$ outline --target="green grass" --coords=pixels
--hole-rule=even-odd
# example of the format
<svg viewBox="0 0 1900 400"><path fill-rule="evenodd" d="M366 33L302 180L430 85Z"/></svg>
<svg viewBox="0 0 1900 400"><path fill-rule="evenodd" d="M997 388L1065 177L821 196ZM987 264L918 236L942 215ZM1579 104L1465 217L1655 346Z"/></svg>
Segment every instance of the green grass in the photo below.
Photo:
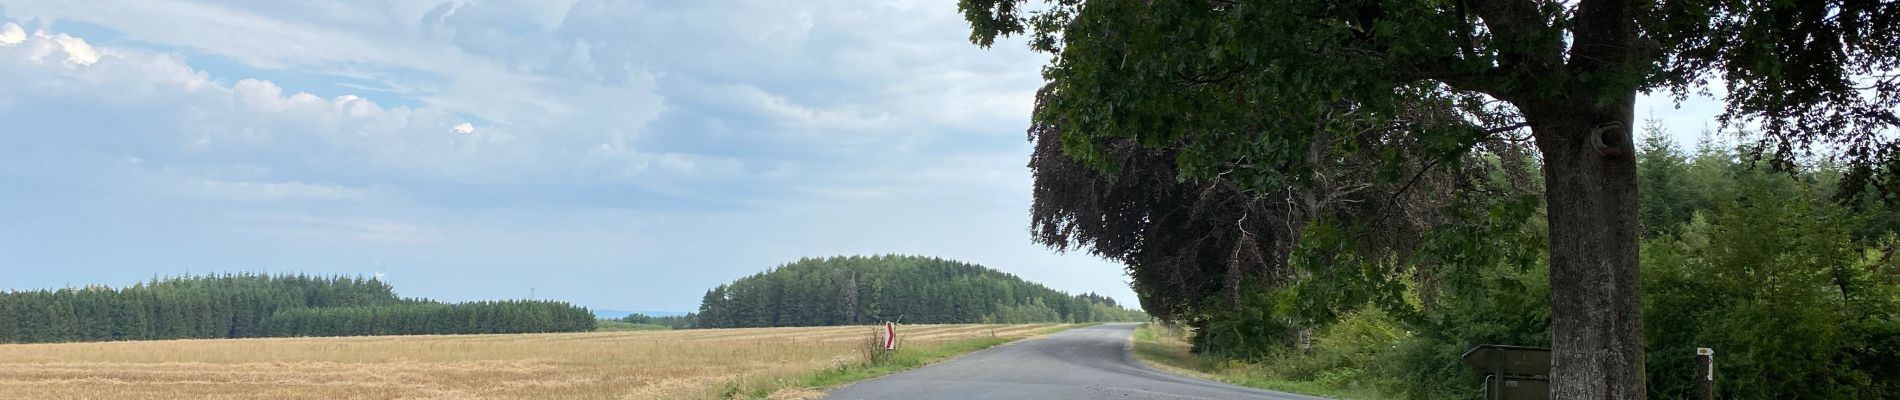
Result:
<svg viewBox="0 0 1900 400"><path fill-rule="evenodd" d="M1319 381L1279 379L1268 366L1237 361L1215 361L1193 354L1185 333L1175 329L1162 328L1153 323L1140 325L1134 335L1134 351L1138 358L1152 366L1178 374L1241 386L1345 400L1374 400L1395 399L1400 397L1371 388L1351 387Z"/></svg>
<svg viewBox="0 0 1900 400"><path fill-rule="evenodd" d="M1021 340L1079 327L1091 326L1097 324L1074 324L1055 326L1038 330L1030 335L1017 339L988 337L949 342L927 346L901 346L897 351L884 352L875 339L867 341L860 352L863 356L860 362L828 368L796 376L778 379L732 382L719 394L719 398L763 399L782 389L789 388L802 388L816 391L840 387L853 382L879 377L944 361L966 354Z"/></svg>
<svg viewBox="0 0 1900 400"><path fill-rule="evenodd" d="M1007 343L1009 340L997 338L981 338L950 343L940 346L899 351L881 362L870 362L853 365L846 365L818 371L802 377L797 386L812 388L827 388L924 366L954 356L986 349Z"/></svg>
<svg viewBox="0 0 1900 400"><path fill-rule="evenodd" d="M647 331L658 330L670 330L668 326L653 324L637 324L611 320L598 320L597 332Z"/></svg>

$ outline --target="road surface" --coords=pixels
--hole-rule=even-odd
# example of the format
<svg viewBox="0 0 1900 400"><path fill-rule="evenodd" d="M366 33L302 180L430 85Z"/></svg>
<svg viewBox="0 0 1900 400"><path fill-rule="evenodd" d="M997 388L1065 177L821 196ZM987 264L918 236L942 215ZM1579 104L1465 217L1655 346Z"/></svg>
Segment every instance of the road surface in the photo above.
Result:
<svg viewBox="0 0 1900 400"><path fill-rule="evenodd" d="M1126 348L1137 324L1107 324L1059 332L1045 337L1001 346L935 365L857 383L831 392L829 400L887 399L928 400L1022 399L1123 399L1138 400L1237 399L1316 400L1320 398L1247 388L1184 377L1151 369L1134 358Z"/></svg>

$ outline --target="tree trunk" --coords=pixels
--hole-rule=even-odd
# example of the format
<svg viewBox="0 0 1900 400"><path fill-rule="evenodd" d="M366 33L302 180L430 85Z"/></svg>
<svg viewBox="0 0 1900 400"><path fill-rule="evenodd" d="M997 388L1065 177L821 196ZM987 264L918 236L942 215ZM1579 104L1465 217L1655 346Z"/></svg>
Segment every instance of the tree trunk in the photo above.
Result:
<svg viewBox="0 0 1900 400"><path fill-rule="evenodd" d="M1633 122L1634 90L1617 100L1604 105L1591 96L1523 108L1544 158L1549 234L1551 324L1553 356L1551 394L1553 399L1643 399L1646 395L1639 277L1636 167L1630 129Z"/></svg>

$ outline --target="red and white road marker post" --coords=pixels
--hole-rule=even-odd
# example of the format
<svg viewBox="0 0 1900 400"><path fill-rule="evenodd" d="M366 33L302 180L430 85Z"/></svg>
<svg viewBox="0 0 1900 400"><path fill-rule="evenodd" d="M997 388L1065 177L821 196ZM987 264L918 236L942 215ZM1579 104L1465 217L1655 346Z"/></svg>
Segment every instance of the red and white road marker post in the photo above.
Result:
<svg viewBox="0 0 1900 400"><path fill-rule="evenodd" d="M886 333L884 343L884 349L888 351L891 350L895 350L896 344L895 345L896 337L894 322L886 322Z"/></svg>

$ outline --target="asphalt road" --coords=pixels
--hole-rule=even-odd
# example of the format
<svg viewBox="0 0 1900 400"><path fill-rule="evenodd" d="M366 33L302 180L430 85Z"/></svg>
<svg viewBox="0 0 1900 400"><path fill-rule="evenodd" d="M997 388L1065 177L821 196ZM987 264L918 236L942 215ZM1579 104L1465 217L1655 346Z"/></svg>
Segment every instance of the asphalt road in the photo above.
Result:
<svg viewBox="0 0 1900 400"><path fill-rule="evenodd" d="M1136 399L1229 399L1324 400L1314 397L1247 388L1184 377L1151 369L1135 359L1128 349L1130 338L1137 324L1107 324L1061 332L1044 337L992 348L947 362L858 383L831 392L828 398L836 400L882 399L928 400L1018 399Z"/></svg>

